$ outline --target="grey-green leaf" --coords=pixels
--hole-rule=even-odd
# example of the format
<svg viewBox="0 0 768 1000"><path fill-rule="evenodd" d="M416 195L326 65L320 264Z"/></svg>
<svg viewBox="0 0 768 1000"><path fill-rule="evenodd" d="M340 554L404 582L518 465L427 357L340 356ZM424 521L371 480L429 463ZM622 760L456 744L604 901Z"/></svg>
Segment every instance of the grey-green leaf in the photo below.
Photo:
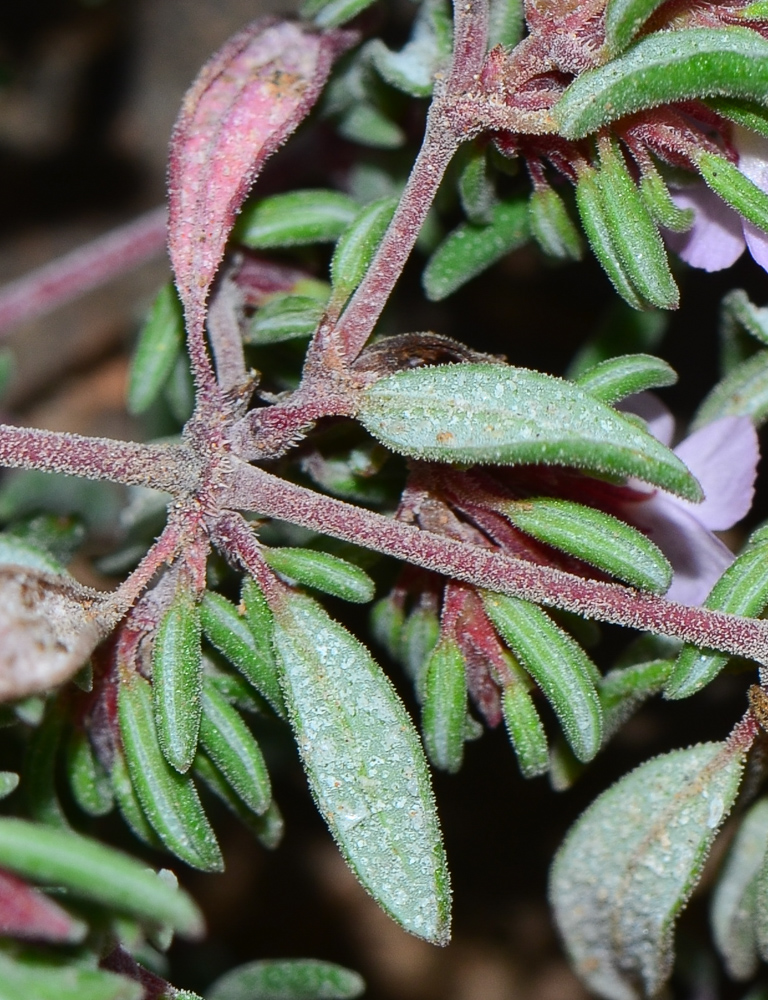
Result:
<svg viewBox="0 0 768 1000"><path fill-rule="evenodd" d="M0 799L4 799L14 791L18 787L19 781L19 774L9 771L0 771Z"/></svg>
<svg viewBox="0 0 768 1000"><path fill-rule="evenodd" d="M342 25L371 5L374 0L308 0L301 8L302 17L313 17L317 24L325 28L332 28Z"/></svg>
<svg viewBox="0 0 768 1000"><path fill-rule="evenodd" d="M434 302L445 298L510 252L526 242L530 235L527 202L521 199L512 201L499 201L491 210L491 221L488 225L480 226L467 223L461 225L447 236L432 255L422 276L422 281L427 297Z"/></svg>
<svg viewBox="0 0 768 1000"><path fill-rule="evenodd" d="M166 760L180 773L186 772L191 765L196 752L201 712L202 662L200 616L193 594L180 590L163 616L155 635L152 659L152 687L158 739Z"/></svg>
<svg viewBox="0 0 768 1000"><path fill-rule="evenodd" d="M561 196L549 186L533 190L529 202L529 221L532 235L545 254L561 260L580 260L583 255L583 244L578 229L571 218Z"/></svg>
<svg viewBox="0 0 768 1000"><path fill-rule="evenodd" d="M762 102L768 87L768 42L757 33L746 28L728 27L716 29L703 28L658 32L642 39L625 54L595 69L584 72L570 85L551 112L560 133L570 139L581 138L616 120L645 108L696 98L718 95L746 98Z"/></svg>
<svg viewBox="0 0 768 1000"><path fill-rule="evenodd" d="M144 994L143 985L121 975L77 963L66 964L60 961L38 956L26 959L3 952L0 956L0 1000L141 1000Z"/></svg>
<svg viewBox="0 0 768 1000"><path fill-rule="evenodd" d="M252 248L269 248L335 241L353 220L359 208L356 202L347 195L332 190L313 189L295 191L274 196L246 205L238 220L233 236L238 241Z"/></svg>
<svg viewBox="0 0 768 1000"><path fill-rule="evenodd" d="M636 587L664 594L672 582L672 567L657 546L638 530L609 514L575 502L550 498L536 498L532 500L500 503L499 509L516 527L540 541L566 552Z"/></svg>
<svg viewBox="0 0 768 1000"><path fill-rule="evenodd" d="M385 911L410 932L435 943L446 943L449 935L450 907L449 879L426 762L416 732L391 683L358 640L332 619L312 599L293 594L275 614L275 642L282 664L285 696L300 751L316 803L354 873Z"/></svg>
<svg viewBox="0 0 768 1000"><path fill-rule="evenodd" d="M467 684L464 658L457 644L452 639L442 639L434 648L427 662L426 668L424 701L422 708L422 727L425 747L429 758L433 765L450 773L458 773L463 760L465 725L467 710Z"/></svg>
<svg viewBox="0 0 768 1000"><path fill-rule="evenodd" d="M595 398L607 404L611 405L633 394L650 389L672 385L677 382L677 374L664 360L647 354L629 354L605 360L582 372L574 379L575 383Z"/></svg>
<svg viewBox="0 0 768 1000"><path fill-rule="evenodd" d="M414 97L428 97L432 92L434 73L450 57L452 40L452 28L450 12L446 0L424 0L415 21L411 38L399 53L392 51L379 39L372 41L365 50L379 74L392 86Z"/></svg>
<svg viewBox="0 0 768 1000"><path fill-rule="evenodd" d="M640 766L599 797L571 829L554 862L549 892L560 931L576 970L589 988L608 1000L635 1000L656 995L668 978L673 960L673 923L695 885L715 835L731 807L737 793L743 769L742 755L729 744L708 743L658 756Z"/></svg>
<svg viewBox="0 0 768 1000"><path fill-rule="evenodd" d="M182 306L173 283L168 282L159 292L139 336L138 343L131 363L127 396L127 404L130 414L140 414L147 410L157 397L168 380L183 346L184 338L184 323Z"/></svg>
<svg viewBox="0 0 768 1000"><path fill-rule="evenodd" d="M266 960L252 962L229 971L212 985L207 994L208 1000L351 1000L362 995L365 989L365 983L357 973L334 964L310 959Z"/></svg>
<svg viewBox="0 0 768 1000"><path fill-rule="evenodd" d="M263 556L270 567L285 576L299 583L324 592L348 601L364 604L374 597L375 586L370 576L358 567L340 558L318 550L289 547L263 549Z"/></svg>
<svg viewBox="0 0 768 1000"><path fill-rule="evenodd" d="M167 848L192 866L207 871L222 871L223 862L217 841L201 805L195 788L189 776L178 773L167 762L161 751L155 726L150 684L137 674L121 679L118 698L118 712L121 736L131 780L144 814Z"/></svg>
<svg viewBox="0 0 768 1000"><path fill-rule="evenodd" d="M706 424L726 416L749 416L758 427L764 424L768 418L768 351L761 350L736 366L722 379L713 388L700 405L692 425L693 430L698 429Z"/></svg>
<svg viewBox="0 0 768 1000"><path fill-rule="evenodd" d="M494 625L519 662L536 682L552 706L563 728L564 733L579 760L584 762L592 759L600 748L603 734L602 708L595 686L596 669L582 648L542 610L533 604L503 595L485 592L483 596L484 607Z"/></svg>
<svg viewBox="0 0 768 1000"><path fill-rule="evenodd" d="M570 382L527 369L501 365L469 364L430 367L400 372L378 380L362 394L358 418L370 432L392 450L413 457L443 462L509 464L528 463L564 465L616 476L633 476L695 501L703 497L698 483L675 455L644 430Z"/></svg>
<svg viewBox="0 0 768 1000"><path fill-rule="evenodd" d="M46 885L61 885L74 895L129 914L143 921L168 923L185 936L199 936L203 930L202 918L196 906L186 892L173 888L139 862L94 840L69 831L55 829L13 818L3 817L0 821L0 866L21 876Z"/></svg>

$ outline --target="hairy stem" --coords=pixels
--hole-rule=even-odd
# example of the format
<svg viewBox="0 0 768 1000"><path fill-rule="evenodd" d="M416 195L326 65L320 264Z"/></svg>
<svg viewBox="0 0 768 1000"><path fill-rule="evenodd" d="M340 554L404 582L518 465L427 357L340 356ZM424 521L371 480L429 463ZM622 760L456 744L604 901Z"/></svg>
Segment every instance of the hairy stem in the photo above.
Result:
<svg viewBox="0 0 768 1000"><path fill-rule="evenodd" d="M235 486L225 501L228 505L261 513L360 545L479 587L576 613L585 617L671 636L702 646L768 663L768 622L685 606L620 585L589 580L558 570L511 557L497 551L457 541L404 524L375 513L292 484L254 467L241 465Z"/></svg>

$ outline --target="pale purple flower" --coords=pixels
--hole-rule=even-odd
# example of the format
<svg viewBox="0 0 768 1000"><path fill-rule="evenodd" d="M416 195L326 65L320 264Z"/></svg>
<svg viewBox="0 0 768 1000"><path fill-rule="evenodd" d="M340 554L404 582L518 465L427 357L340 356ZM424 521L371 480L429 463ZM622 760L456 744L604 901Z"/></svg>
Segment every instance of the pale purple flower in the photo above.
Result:
<svg viewBox="0 0 768 1000"><path fill-rule="evenodd" d="M672 192L672 199L679 209L693 209L694 219L691 229L683 233L666 232L665 237L669 246L691 266L711 272L728 268L740 257L747 247L758 264L768 271L768 235L744 219L702 182ZM768 138L734 125L733 140L739 155L739 170L758 187L768 194Z"/></svg>
<svg viewBox="0 0 768 1000"><path fill-rule="evenodd" d="M674 450L700 483L705 495L703 502L695 504L661 490L650 492L646 500L626 505L621 514L644 532L666 555L673 567L674 578L666 597L687 605L701 605L714 584L733 561L734 555L713 532L729 529L746 515L752 504L759 450L756 431L749 417L732 416L711 422L684 439ZM674 431L674 420L664 405L652 394L642 393L626 401L626 409L647 419L649 431L663 443L670 445ZM632 483L637 489L648 489L641 483Z"/></svg>

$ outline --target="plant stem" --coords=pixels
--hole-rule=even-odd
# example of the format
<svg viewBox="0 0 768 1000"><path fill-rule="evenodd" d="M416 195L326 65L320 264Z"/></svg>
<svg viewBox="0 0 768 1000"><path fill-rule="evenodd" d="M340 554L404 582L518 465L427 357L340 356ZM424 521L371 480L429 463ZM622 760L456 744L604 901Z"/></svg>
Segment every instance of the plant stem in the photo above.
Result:
<svg viewBox="0 0 768 1000"><path fill-rule="evenodd" d="M160 254L166 243L166 208L161 206L126 224L0 288L0 335L8 332L13 326L39 317Z"/></svg>
<svg viewBox="0 0 768 1000"><path fill-rule="evenodd" d="M234 486L224 505L254 511L393 556L442 575L488 589L599 620L679 638L687 642L768 663L768 622L679 604L620 585L589 580L550 567L537 565L482 547L460 542L398 522L373 512L316 493L251 466L241 465L236 473Z"/></svg>

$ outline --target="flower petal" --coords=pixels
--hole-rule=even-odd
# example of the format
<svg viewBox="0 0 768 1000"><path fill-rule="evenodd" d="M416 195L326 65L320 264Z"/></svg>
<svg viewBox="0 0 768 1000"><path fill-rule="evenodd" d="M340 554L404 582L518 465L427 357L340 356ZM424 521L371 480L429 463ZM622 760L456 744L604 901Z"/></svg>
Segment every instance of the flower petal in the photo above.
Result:
<svg viewBox="0 0 768 1000"><path fill-rule="evenodd" d="M691 266L712 272L730 267L742 255L745 245L741 217L702 182L672 193L672 201L681 209L691 208L694 212L694 223L689 231L682 233L664 232L665 240L672 250Z"/></svg>
<svg viewBox="0 0 768 1000"><path fill-rule="evenodd" d="M618 404L616 408L621 411L631 413L646 421L648 432L662 444L670 446L674 437L675 423L674 416L664 403L652 392L645 391L628 396Z"/></svg>
<svg viewBox="0 0 768 1000"><path fill-rule="evenodd" d="M763 191L768 193L768 138L735 125L733 140L739 154L739 170ZM768 233L745 221L743 225L744 236L749 250L756 262L768 271Z"/></svg>
<svg viewBox="0 0 768 1000"><path fill-rule="evenodd" d="M684 462L699 481L705 493L705 500L699 504L692 504L678 498L673 501L688 511L707 529L715 531L728 529L747 514L753 501L756 469L759 458L759 445L757 435L751 420L747 416L723 418L706 425L686 438L675 450L678 457Z"/></svg>

